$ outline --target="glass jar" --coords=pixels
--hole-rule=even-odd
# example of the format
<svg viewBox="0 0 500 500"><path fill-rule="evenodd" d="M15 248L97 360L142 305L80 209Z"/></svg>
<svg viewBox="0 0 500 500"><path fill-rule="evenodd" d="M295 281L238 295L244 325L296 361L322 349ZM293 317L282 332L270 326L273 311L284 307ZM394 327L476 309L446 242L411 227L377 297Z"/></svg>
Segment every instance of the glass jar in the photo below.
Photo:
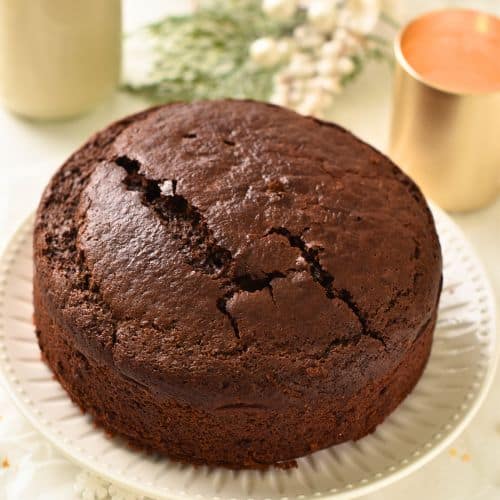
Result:
<svg viewBox="0 0 500 500"><path fill-rule="evenodd" d="M17 114L36 119L59 119L74 116L87 111L116 88L120 75L121 45L121 0L0 0L0 97L5 107Z"/></svg>

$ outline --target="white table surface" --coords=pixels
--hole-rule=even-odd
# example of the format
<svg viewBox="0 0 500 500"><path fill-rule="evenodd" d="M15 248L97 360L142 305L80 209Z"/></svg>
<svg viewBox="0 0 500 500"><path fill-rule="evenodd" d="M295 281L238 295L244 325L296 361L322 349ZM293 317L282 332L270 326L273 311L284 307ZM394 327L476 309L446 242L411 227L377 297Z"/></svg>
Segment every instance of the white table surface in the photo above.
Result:
<svg viewBox="0 0 500 500"><path fill-rule="evenodd" d="M115 119L147 106L139 99L117 93L91 113L76 120L56 123L38 123L21 120L0 109L0 248L2 249L15 228L36 206L40 193L50 176L61 162L93 132ZM491 500L500 498L500 372L498 372L487 400L461 437L431 462L408 477L376 493L366 496L366 500L426 499L466 500L480 499ZM12 428L23 434L31 429L0 387L0 500L40 499L63 500L77 498L73 492L74 477L80 469L54 453L51 464L40 472L26 466L26 451L37 438L36 433L29 433L22 443L16 443L17 435ZM334 119L338 122L381 150L385 150L388 133L391 89L391 71L386 66L370 65L362 76L339 100ZM461 227L481 258L495 292L497 309L500 305L500 199L485 210L466 215L456 215L452 217ZM143 2L125 1L125 27L140 25L175 6L160 0L149 0L145 10ZM6 487L8 482L21 475L24 479L13 488ZM9 461L9 467L2 468L1 463L6 457ZM178 2L176 9L185 8L185 2ZM29 461L32 466L37 458L33 454Z"/></svg>

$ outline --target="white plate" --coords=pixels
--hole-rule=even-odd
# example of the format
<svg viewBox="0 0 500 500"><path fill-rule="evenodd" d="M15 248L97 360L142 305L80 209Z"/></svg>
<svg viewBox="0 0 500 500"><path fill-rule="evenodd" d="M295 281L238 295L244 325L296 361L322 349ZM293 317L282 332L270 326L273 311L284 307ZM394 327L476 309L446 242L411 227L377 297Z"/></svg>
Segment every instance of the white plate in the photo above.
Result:
<svg viewBox="0 0 500 500"><path fill-rule="evenodd" d="M173 499L188 498L215 499L289 499L353 497L368 493L409 473L427 462L456 437L469 421L484 398L493 376L496 358L493 296L481 265L458 228L441 210L433 208L444 255L444 285L432 353L424 374L414 391L372 434L358 441L342 444L298 460L298 467L290 470L248 471L232 471L220 468L192 467L131 450L117 439L110 439L72 404L66 394L41 360L32 322L32 256L31 245L32 217L23 224L12 239L0 264L0 365L10 394L33 425L67 456L103 477L148 496Z"/></svg>

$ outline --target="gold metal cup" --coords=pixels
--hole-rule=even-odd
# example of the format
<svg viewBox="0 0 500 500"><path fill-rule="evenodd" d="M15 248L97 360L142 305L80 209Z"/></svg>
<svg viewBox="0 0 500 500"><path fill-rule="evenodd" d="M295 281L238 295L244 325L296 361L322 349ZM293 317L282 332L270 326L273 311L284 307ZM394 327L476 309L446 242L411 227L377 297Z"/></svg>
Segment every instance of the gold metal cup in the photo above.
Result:
<svg viewBox="0 0 500 500"><path fill-rule="evenodd" d="M400 41L411 23L401 30L394 43L396 63L389 154L419 185L426 195L447 211L465 211L477 209L493 201L500 191L500 91L488 93L459 93L440 88L427 81L412 68L404 57Z"/></svg>

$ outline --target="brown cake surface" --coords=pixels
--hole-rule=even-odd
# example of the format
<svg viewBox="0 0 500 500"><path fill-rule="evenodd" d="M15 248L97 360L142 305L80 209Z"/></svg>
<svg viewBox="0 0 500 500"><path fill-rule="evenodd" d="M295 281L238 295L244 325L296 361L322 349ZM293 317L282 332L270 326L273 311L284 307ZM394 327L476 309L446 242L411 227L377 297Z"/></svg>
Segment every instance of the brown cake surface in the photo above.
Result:
<svg viewBox="0 0 500 500"><path fill-rule="evenodd" d="M419 189L390 160L339 127L263 103L227 100L162 106L127 118L96 134L59 169L44 193L36 218L34 297L37 332L44 357L71 397L106 429L136 444L183 461L241 467L258 467L289 460L333 444L361 437L374 429L411 390L421 374L430 351L440 289L441 252L432 217Z"/></svg>

